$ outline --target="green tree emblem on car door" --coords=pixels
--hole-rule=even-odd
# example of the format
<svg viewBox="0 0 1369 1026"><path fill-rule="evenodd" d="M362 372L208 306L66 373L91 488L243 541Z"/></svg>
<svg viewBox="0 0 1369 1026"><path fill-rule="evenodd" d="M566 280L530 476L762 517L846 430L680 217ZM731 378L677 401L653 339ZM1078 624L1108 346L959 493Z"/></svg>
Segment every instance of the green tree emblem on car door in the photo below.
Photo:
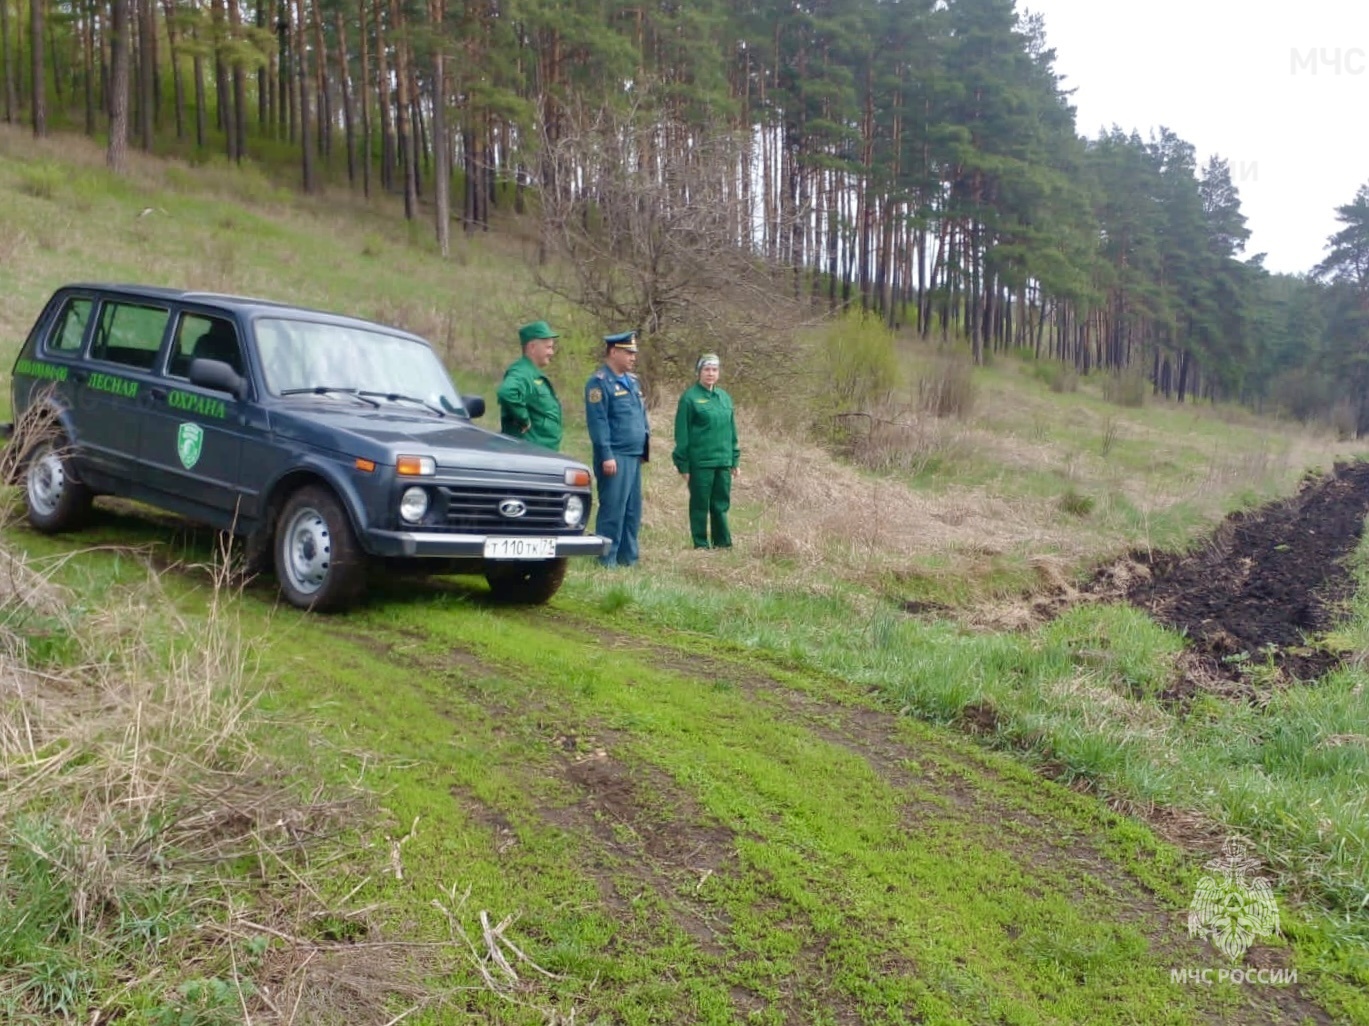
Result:
<svg viewBox="0 0 1369 1026"><path fill-rule="evenodd" d="M187 422L179 425L177 441L177 449L180 460L187 470L191 469L198 461L201 454L203 442L203 430L198 424Z"/></svg>

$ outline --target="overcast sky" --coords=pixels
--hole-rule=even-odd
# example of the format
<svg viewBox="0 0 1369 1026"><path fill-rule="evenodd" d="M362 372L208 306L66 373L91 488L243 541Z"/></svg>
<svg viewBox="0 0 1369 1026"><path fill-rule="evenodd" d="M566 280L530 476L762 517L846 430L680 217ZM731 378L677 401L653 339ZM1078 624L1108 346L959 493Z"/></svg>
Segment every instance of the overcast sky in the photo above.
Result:
<svg viewBox="0 0 1369 1026"><path fill-rule="evenodd" d="M1272 271L1304 273L1323 258L1326 238L1338 229L1334 209L1351 202L1358 187L1369 182L1369 0L1061 0L1017 0L1018 8L1044 15L1048 43L1057 51L1056 70L1074 90L1078 132L1092 139L1114 123L1145 138L1162 124L1196 147L1200 168L1213 153L1228 160L1251 235L1245 255L1267 252L1265 266Z"/></svg>

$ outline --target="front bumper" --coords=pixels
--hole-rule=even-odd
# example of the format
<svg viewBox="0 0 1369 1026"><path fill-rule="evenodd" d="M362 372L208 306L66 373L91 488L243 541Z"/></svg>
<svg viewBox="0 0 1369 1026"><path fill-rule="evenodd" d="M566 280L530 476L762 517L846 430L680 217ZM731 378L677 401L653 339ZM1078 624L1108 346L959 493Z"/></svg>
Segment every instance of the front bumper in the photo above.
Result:
<svg viewBox="0 0 1369 1026"><path fill-rule="evenodd" d="M459 534L440 532L371 530L365 535L366 546L372 555L384 557L445 558L483 558L485 540L492 535L478 534ZM600 557L607 553L612 540L596 535L587 535L556 536L556 557L587 556Z"/></svg>

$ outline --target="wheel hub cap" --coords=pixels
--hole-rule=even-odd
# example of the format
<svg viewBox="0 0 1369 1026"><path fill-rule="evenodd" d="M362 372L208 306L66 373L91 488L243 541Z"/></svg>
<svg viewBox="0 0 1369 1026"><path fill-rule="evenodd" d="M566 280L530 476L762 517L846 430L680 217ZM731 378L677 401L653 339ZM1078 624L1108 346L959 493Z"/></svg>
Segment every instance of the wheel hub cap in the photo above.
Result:
<svg viewBox="0 0 1369 1026"><path fill-rule="evenodd" d="M52 451L46 451L33 463L27 478L27 488L30 504L41 514L50 515L58 506L62 499L65 488L65 473L60 459Z"/></svg>
<svg viewBox="0 0 1369 1026"><path fill-rule="evenodd" d="M316 510L306 509L297 513L288 528L286 537L287 569L291 584L303 593L313 593L321 587L326 579L331 565L331 536L325 520Z"/></svg>

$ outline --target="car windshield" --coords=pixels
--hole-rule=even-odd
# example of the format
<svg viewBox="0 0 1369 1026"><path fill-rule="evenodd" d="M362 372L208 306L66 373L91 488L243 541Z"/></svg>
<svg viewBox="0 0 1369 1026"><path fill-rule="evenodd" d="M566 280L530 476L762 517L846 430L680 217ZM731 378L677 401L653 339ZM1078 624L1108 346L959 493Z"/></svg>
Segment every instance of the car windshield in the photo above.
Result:
<svg viewBox="0 0 1369 1026"><path fill-rule="evenodd" d="M380 397L392 395L398 399L420 400L442 410L462 411L461 400L444 368L431 348L412 339L358 327L284 318L260 318L254 323L257 346L267 387L274 395L315 390L353 390Z"/></svg>

